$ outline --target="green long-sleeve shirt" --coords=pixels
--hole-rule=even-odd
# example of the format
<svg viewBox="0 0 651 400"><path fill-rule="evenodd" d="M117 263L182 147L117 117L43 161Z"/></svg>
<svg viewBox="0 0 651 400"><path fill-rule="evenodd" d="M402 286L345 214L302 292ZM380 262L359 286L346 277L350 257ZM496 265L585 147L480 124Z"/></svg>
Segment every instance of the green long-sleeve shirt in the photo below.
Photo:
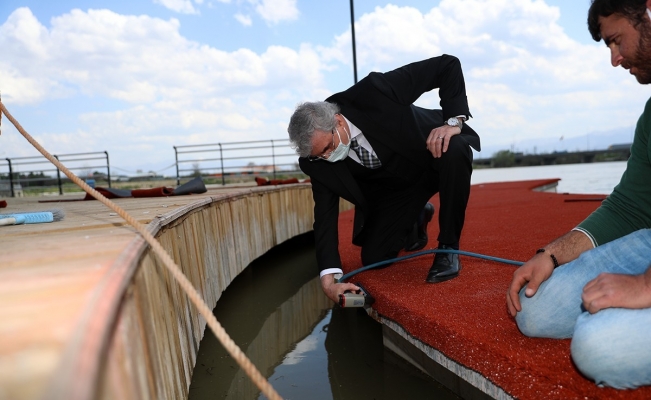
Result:
<svg viewBox="0 0 651 400"><path fill-rule="evenodd" d="M625 171L620 182L600 207L579 224L576 229L586 233L592 240L595 246L601 245L629 234L640 229L651 228L651 143L650 139L651 131L651 98L646 103L645 109L638 121L631 150L631 154Z"/></svg>

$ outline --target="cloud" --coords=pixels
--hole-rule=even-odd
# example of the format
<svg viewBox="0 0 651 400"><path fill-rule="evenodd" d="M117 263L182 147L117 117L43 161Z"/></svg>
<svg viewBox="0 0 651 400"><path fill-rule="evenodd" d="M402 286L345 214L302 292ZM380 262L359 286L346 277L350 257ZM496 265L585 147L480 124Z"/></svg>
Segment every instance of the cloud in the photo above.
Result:
<svg viewBox="0 0 651 400"><path fill-rule="evenodd" d="M250 16L249 15L245 15L238 13L234 16L236 20L242 24L242 25L247 27L252 26L252 20Z"/></svg>
<svg viewBox="0 0 651 400"><path fill-rule="evenodd" d="M284 21L290 21L298 19L299 15L298 9L296 6L296 0L251 0L257 13L269 24L277 24Z"/></svg>
<svg viewBox="0 0 651 400"><path fill-rule="evenodd" d="M0 62L0 76L7 77L17 89L7 88L4 93L23 104L61 96L57 91L61 88L67 88L67 94L74 93L92 96L104 96L135 104L151 103L164 99L202 98L208 96L227 96L233 89L245 94L255 90L276 87L281 84L296 88L308 81L313 85L320 82L318 59L307 46L298 51L280 46L270 47L265 53L257 54L246 48L228 52L187 40L179 34L180 23L175 18L168 21L146 16L123 16L108 10L74 11L53 19L50 31L37 21L28 8L16 10L0 29L0 44L7 54Z"/></svg>
<svg viewBox="0 0 651 400"><path fill-rule="evenodd" d="M33 106L56 99L67 99L77 101L104 99L112 105L96 111L78 111L78 122L74 128L61 132L42 133L39 137L46 139L56 152L65 153L71 137L84 137L82 147L113 150L123 156L111 158L116 162L144 162L133 151L152 150L151 163L157 158L168 161L171 155L151 149L183 144L284 137L285 125L294 104L304 98L327 92L318 53L309 44L296 49L273 45L260 54L244 48L233 51L225 51L186 39L179 33L180 23L177 19L164 20L143 15L135 16L121 15L108 10L75 10L52 19L49 29L40 23L28 8L20 8L12 13L5 24L0 26L0 46L4 50L0 62L0 76L5 104ZM15 157L31 151L21 149L11 153Z"/></svg>
<svg viewBox="0 0 651 400"><path fill-rule="evenodd" d="M590 130L615 129L623 123L634 125L647 97L646 89L621 70L610 67L608 49L602 44L582 44L566 35L558 23L560 13L558 8L547 5L544 1L518 0L442 0L439 5L424 13L412 7L401 7L390 4L358 17L355 26L358 68L361 78L371 71L387 71L408 63L444 53L456 55L462 61L471 111L475 118L469 122L480 134L485 145L508 146L525 139L583 135ZM324 61L351 65L351 34L349 29L335 38L333 45L321 50ZM438 97L430 94L418 100L420 105L438 108ZM631 104L639 104L631 110Z"/></svg>
<svg viewBox="0 0 651 400"><path fill-rule="evenodd" d="M154 4L159 4L175 12L185 14L199 14L198 10L195 8L190 0L153 0ZM198 4L202 4L203 0L195 1Z"/></svg>
<svg viewBox="0 0 651 400"><path fill-rule="evenodd" d="M76 121L62 127L44 129L43 138L60 153L70 153L64 149L74 143L73 137L83 137L84 148L108 150L115 164L156 161L169 165L171 146L176 145L275 138L284 137L287 120L297 102L324 98L332 93L329 79L352 68L350 30L339 32L320 43L303 43L297 48L276 44L259 51L243 48L227 51L183 37L179 20L119 14L109 10L74 10L51 19L49 28L39 21L28 8L18 8L0 26L0 78L3 101L35 111L63 99L71 109L65 118ZM470 107L474 117L469 123L479 132L485 149L509 148L548 138L580 136L592 131L615 131L623 126L633 126L648 96L647 90L624 71L610 67L608 49L602 44L582 44L568 37L558 23L560 11L540 0L442 0L439 5L424 12L412 7L387 5L356 17L357 59L360 79L371 71L386 71L414 61L445 53L459 56L463 66ZM300 18L296 2L251 0L254 10L270 25ZM422 96L418 105L439 108L437 93ZM244 26L252 21L250 15L238 14L234 17ZM145 161L135 153L147 150L153 155ZM3 151L14 144L2 134ZM96 107L85 106L86 101L107 104ZM185 4L195 8L191 2L177 2L175 7ZM19 156L20 148L10 155Z"/></svg>

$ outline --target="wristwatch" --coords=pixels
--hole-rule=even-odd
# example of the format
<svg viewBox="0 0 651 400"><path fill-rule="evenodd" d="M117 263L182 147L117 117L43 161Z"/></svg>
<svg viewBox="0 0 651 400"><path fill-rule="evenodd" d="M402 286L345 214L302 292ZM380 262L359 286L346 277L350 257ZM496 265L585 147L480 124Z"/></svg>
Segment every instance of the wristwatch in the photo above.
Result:
<svg viewBox="0 0 651 400"><path fill-rule="evenodd" d="M463 120L459 118L455 117L450 117L445 123L446 125L451 126L457 126L460 128L462 128L463 122Z"/></svg>

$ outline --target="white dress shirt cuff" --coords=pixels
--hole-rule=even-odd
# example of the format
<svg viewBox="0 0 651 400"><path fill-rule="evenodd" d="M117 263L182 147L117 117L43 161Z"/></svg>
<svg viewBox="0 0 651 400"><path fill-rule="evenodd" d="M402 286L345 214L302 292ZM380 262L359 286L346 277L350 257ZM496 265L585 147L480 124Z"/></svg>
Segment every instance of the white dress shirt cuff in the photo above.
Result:
<svg viewBox="0 0 651 400"><path fill-rule="evenodd" d="M320 277L321 279L324 275L331 274L337 274L341 275L339 277L335 276L335 280L336 279L340 278L343 273L342 269L338 268L327 268L329 269L322 270L320 273Z"/></svg>

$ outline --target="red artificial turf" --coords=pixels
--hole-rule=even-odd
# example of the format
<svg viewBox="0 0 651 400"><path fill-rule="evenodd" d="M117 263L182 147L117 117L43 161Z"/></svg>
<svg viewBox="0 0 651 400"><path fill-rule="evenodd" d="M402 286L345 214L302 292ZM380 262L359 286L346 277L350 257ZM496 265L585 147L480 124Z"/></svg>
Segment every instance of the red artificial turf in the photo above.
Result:
<svg viewBox="0 0 651 400"><path fill-rule="evenodd" d="M462 269L459 277L443 283L429 284L424 281L434 256L430 254L396 263L387 268L367 271L354 276L350 281L362 283L377 300L373 306L382 316L398 323L414 337L436 349L458 363L479 373L514 397L521 399L651 399L651 387L624 391L599 387L581 375L571 361L569 340L535 339L522 336L506 307L506 294L515 266L461 255ZM532 191L533 188L559 181L554 179L473 185L471 192L461 244L461 250L525 262L541 247L574 227L600 205L598 199L606 196L562 194ZM345 273L362 267L359 248L351 244L353 213L349 211L340 215L340 250ZM437 247L438 224L436 215L428 227L429 243L425 250ZM438 213L438 195L431 199Z"/></svg>

